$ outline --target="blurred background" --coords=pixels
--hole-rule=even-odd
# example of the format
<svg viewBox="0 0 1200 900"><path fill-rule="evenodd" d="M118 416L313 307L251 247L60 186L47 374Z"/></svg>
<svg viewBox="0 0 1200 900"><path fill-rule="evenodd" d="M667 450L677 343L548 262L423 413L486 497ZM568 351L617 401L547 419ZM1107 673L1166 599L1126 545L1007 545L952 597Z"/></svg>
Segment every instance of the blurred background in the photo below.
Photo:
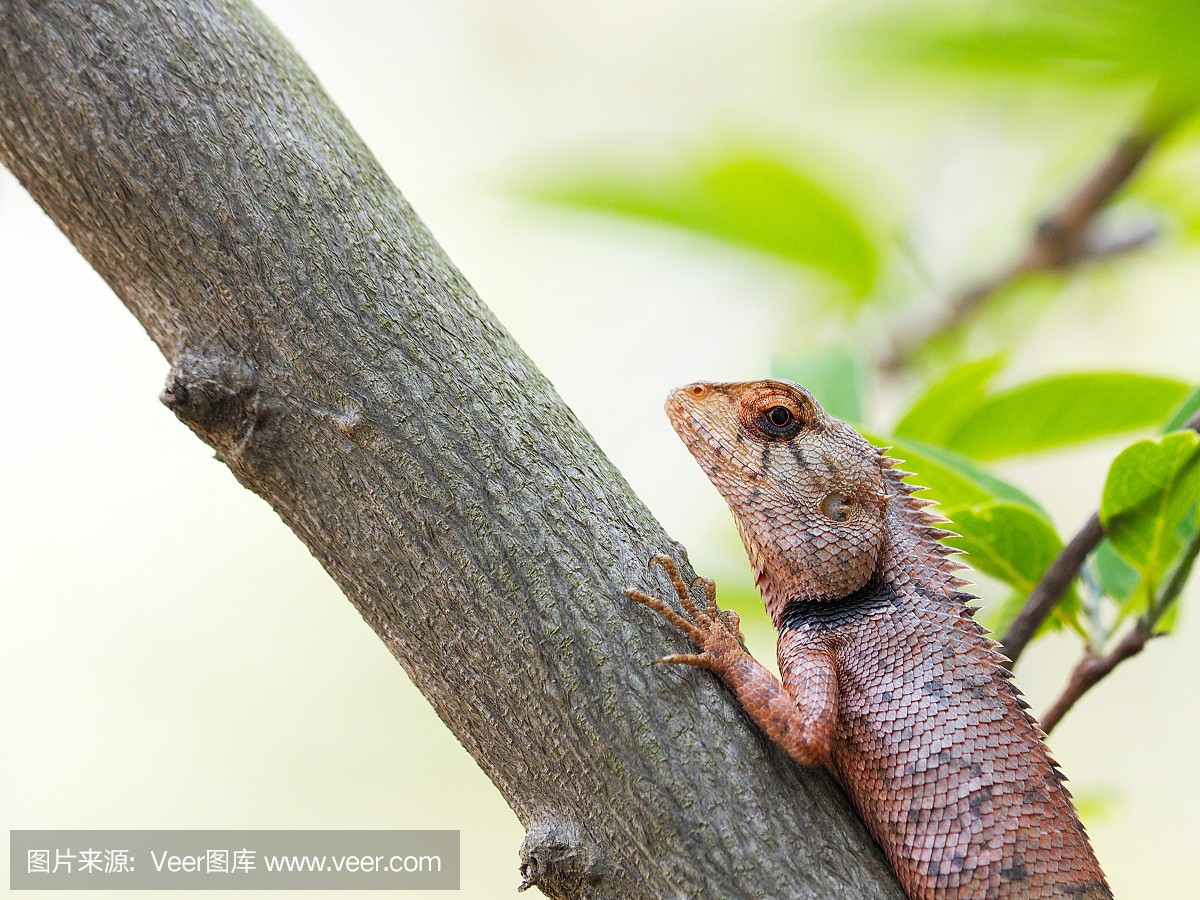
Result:
<svg viewBox="0 0 1200 900"><path fill-rule="evenodd" d="M832 408L883 435L917 396L952 367L998 354L996 386L1077 370L1136 371L1188 386L1200 381L1200 123L1194 117L1200 79L1200 12L1184 1L911 3L661 0L590 5L539 0L270 0L259 5L294 44L458 266L571 405L657 516L743 614L759 609L727 509L670 430L660 406L668 388L690 381L791 374L820 385ZM461 828L463 896L512 896L523 830L502 799L297 539L156 400L169 367L135 321L7 172L0 172L0 368L8 419L0 452L0 649L5 729L0 815L4 828ZM1200 877L1195 811L1200 805L1200 633L1191 584L1173 629L1084 698L1051 739L1118 898L1190 898ZM1145 429L1044 452L1012 453L989 470L1034 497L1065 539L1096 509L1112 457ZM1081 650L1080 637L1061 630L1032 645L1016 674L1036 713L1053 701ZM773 637L761 616L747 623L757 655L773 659ZM1080 229L1044 226L1073 197ZM1009 588L984 576L979 590L994 611Z"/></svg>

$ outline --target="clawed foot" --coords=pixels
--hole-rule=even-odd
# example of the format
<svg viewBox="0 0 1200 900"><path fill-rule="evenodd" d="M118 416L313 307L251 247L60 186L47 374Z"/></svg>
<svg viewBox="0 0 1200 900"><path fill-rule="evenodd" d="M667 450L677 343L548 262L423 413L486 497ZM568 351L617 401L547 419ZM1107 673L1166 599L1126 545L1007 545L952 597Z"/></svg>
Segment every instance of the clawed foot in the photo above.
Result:
<svg viewBox="0 0 1200 900"><path fill-rule="evenodd" d="M673 560L666 555L657 555L650 560L650 565L661 565L668 574L684 609L694 622L680 615L660 600L635 589L626 590L626 597L651 608L686 635L703 652L673 655L657 660L657 664L683 664L696 666L719 673L732 652L739 651L744 653L740 643L740 621L737 613L731 610L720 611L715 600L715 584L710 578L697 578L703 587L706 601L704 610L695 604Z"/></svg>

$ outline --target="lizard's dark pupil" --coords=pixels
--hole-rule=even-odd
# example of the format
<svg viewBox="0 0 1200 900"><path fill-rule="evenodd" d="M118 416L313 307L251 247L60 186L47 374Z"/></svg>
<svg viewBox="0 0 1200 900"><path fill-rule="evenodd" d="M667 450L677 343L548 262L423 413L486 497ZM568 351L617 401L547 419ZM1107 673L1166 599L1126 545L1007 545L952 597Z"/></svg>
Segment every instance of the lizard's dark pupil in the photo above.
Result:
<svg viewBox="0 0 1200 900"><path fill-rule="evenodd" d="M780 406L776 406L767 411L767 416L770 422L775 426L781 428L789 424L792 419L792 413L787 408Z"/></svg>

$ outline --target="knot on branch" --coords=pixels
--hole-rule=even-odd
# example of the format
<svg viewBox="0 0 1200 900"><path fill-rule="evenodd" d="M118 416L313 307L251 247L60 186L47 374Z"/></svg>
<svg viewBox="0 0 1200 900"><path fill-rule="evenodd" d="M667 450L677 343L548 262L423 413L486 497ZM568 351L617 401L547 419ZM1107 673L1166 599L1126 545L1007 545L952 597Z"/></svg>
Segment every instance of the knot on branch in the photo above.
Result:
<svg viewBox="0 0 1200 900"><path fill-rule="evenodd" d="M625 892L615 893L607 883L612 869L602 859L597 849L585 836L577 822L555 818L531 824L520 849L522 882L518 890L523 891L535 885L548 897L558 900L579 900L586 897L590 900L629 895Z"/></svg>
<svg viewBox="0 0 1200 900"><path fill-rule="evenodd" d="M1085 243L1082 227L1075 227L1056 216L1043 218L1037 225L1033 242L1025 262L1026 266L1031 269L1057 269L1066 268L1081 257Z"/></svg>
<svg viewBox="0 0 1200 900"><path fill-rule="evenodd" d="M252 368L242 360L223 355L185 351L175 361L159 399L202 439L216 450L218 458L231 465L244 457L249 446L271 443L271 421L283 406L279 400L265 396Z"/></svg>

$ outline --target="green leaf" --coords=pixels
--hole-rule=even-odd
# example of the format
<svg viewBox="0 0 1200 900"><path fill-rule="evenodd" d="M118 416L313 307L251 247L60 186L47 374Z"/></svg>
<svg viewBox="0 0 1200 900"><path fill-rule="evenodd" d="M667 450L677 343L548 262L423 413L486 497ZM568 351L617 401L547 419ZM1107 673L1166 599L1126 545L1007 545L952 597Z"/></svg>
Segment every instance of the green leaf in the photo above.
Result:
<svg viewBox="0 0 1200 900"><path fill-rule="evenodd" d="M1121 618L1142 608L1151 586L1143 576L1117 553L1109 539L1105 537L1091 558L1095 574L1103 591L1116 602ZM1178 545L1184 547L1194 538L1200 525L1197 521L1197 516L1190 513L1185 515L1175 534ZM1176 601L1169 607L1167 612L1159 621L1155 629L1159 633L1169 631L1176 619L1176 612L1179 605ZM1171 567L1172 572L1179 563L1178 559Z"/></svg>
<svg viewBox="0 0 1200 900"><path fill-rule="evenodd" d="M1177 623L1179 609L1181 605L1177 598L1167 609L1159 619L1155 627L1155 633L1160 635L1170 633L1174 628Z"/></svg>
<svg viewBox="0 0 1200 900"><path fill-rule="evenodd" d="M1180 589L1188 582L1196 560L1195 551L1189 552L1188 548L1195 539L1200 528L1200 504L1186 514L1175 534L1178 544L1185 549L1173 561L1168 572L1162 579L1163 587L1158 590L1158 601L1161 605L1165 601L1169 604L1155 626L1155 633L1166 633L1172 630L1178 618L1178 611L1181 604L1178 596L1181 591L1177 590L1170 596L1163 596L1169 592L1171 584L1177 584Z"/></svg>
<svg viewBox="0 0 1200 900"><path fill-rule="evenodd" d="M1186 395L1168 418L1162 429L1164 433L1170 432L1182 429L1190 417L1200 410L1200 385Z"/></svg>
<svg viewBox="0 0 1200 900"><path fill-rule="evenodd" d="M1003 356L995 356L958 367L929 388L911 406L894 428L893 433L897 436L916 439L931 444L946 445L966 420L984 401L988 384L1004 363Z"/></svg>
<svg viewBox="0 0 1200 900"><path fill-rule="evenodd" d="M1101 787L1083 791L1072 790L1073 798L1078 813L1089 829L1103 820L1110 819L1124 803L1123 797L1113 789Z"/></svg>
<svg viewBox="0 0 1200 900"><path fill-rule="evenodd" d="M1060 375L1034 381L992 395L962 422L944 446L974 459L987 460L1051 449L1154 425L1166 418L1189 390L1187 385L1176 380L1130 373L1097 372Z"/></svg>
<svg viewBox="0 0 1200 900"><path fill-rule="evenodd" d="M947 541L968 553L967 562L974 568L1013 587L1021 598L1027 597L1063 545L1055 529L1047 519L1024 506L1001 502L993 502L950 511L951 528L961 536ZM1072 587L1060 604L1055 613L1056 625L1074 623L1078 608L1078 598Z"/></svg>
<svg viewBox="0 0 1200 900"><path fill-rule="evenodd" d="M1186 515L1176 535L1181 545L1185 548L1172 565L1170 574L1164 579L1166 585L1158 594L1158 604L1167 603L1166 608L1154 626L1155 633L1164 634L1170 632L1178 621L1179 609L1181 605L1179 595L1190 577L1197 557L1196 548L1193 543L1200 528L1200 521L1196 518L1200 513L1200 506L1194 512Z"/></svg>
<svg viewBox="0 0 1200 900"><path fill-rule="evenodd" d="M860 299L873 289L879 270L879 251L860 219L843 200L809 176L785 164L750 152L712 161L700 162L654 178L620 174L578 177L560 185L534 191L533 197L542 201L652 221L772 255L822 271L844 284L855 299Z"/></svg>
<svg viewBox="0 0 1200 900"><path fill-rule="evenodd" d="M915 472L915 477L908 479L911 483L922 485L929 489L926 495L948 508L971 506L998 500L1023 506L1046 518L1046 513L1035 500L1014 486L982 470L971 460L952 451L910 439L877 436L862 432L876 446L891 446L890 455L903 461L901 468Z"/></svg>
<svg viewBox="0 0 1200 900"><path fill-rule="evenodd" d="M1094 553L1093 559L1096 575L1104 592L1122 608L1126 607L1138 588L1141 580L1140 574L1121 557L1113 547L1111 541L1105 538Z"/></svg>
<svg viewBox="0 0 1200 900"><path fill-rule="evenodd" d="M1178 128L1157 145L1129 186L1128 196L1173 221L1169 225L1171 237L1192 243L1200 238L1200 185L1194 175L1200 166L1200 116L1193 115L1186 123Z"/></svg>
<svg viewBox="0 0 1200 900"><path fill-rule="evenodd" d="M1145 608L1153 599L1160 583L1183 548L1182 536L1194 525L1183 520L1194 517L1193 511L1200 493L1200 435L1190 431L1169 434L1156 441L1142 440L1125 449L1112 463L1102 496L1100 517L1114 548L1141 576L1140 584L1131 600L1138 608Z"/></svg>
<svg viewBox="0 0 1200 900"><path fill-rule="evenodd" d="M976 618L995 635L1003 635L1022 608L1027 598L1027 594L1017 590L1012 590L1003 600L995 604L988 604ZM1052 628L1057 628L1059 623L1055 616L1049 616L1038 629L1035 638Z"/></svg>
<svg viewBox="0 0 1200 900"><path fill-rule="evenodd" d="M811 354L773 358L771 366L772 377L794 381L808 389L828 413L854 425L864 420L863 388L866 378L862 356L842 347L833 347Z"/></svg>
<svg viewBox="0 0 1200 900"><path fill-rule="evenodd" d="M1110 91L1155 86L1147 102L1149 117L1162 122L1194 106L1200 93L1196 47L1200 45L1200 20L1194 0L984 0L951 4L941 2L908 4L856 29L856 43L865 57L877 65L886 61L914 71L955 74L1042 90L1052 86L1068 87L1076 97L1080 91Z"/></svg>
<svg viewBox="0 0 1200 900"><path fill-rule="evenodd" d="M929 487L928 495L942 504L941 512L953 521L950 527L961 536L946 541L970 554L967 562L973 567L1014 587L1013 595L989 614L989 626L1001 631L1014 616L1046 568L1063 546L1047 515L1036 502L1015 487L982 471L970 460L951 451L909 439L887 439L864 433L868 440L880 446L892 445L891 455L904 460L902 467L917 473L908 481ZM1078 630L1079 599L1073 587L1039 633L1068 624Z"/></svg>

